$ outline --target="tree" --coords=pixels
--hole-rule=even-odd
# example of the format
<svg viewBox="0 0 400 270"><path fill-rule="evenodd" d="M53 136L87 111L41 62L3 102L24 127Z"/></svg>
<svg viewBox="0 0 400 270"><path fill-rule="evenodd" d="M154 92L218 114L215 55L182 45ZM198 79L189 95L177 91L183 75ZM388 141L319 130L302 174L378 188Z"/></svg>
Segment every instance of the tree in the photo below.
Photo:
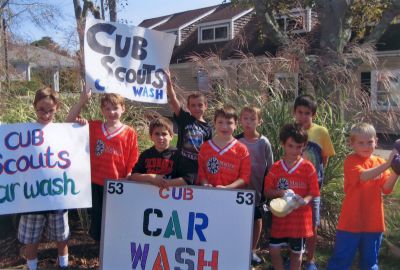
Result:
<svg viewBox="0 0 400 270"><path fill-rule="evenodd" d="M288 49L288 44L293 44L293 41L296 37L285 32L280 28L275 15L287 11L291 8L298 7L311 7L318 14L320 37L319 43L314 53L319 61L314 58L308 57L302 60L308 70L313 70L312 74L320 74L320 80L312 80L315 90L319 91L322 95L326 96L332 93L336 90L335 84L330 75L325 72L327 64L343 67L347 70L350 68L355 69L366 60L359 57L351 58L342 57L344 53L350 53L354 45L353 41L366 48L370 45L374 46L395 18L400 15L400 0L294 0L232 0L233 4L249 5L253 5L255 9L261 32L263 37L269 37L265 42L270 42L283 50ZM352 40L354 32L356 34L356 38Z"/></svg>
<svg viewBox="0 0 400 270"><path fill-rule="evenodd" d="M20 29L20 23L29 21L34 25L40 28L45 29L57 27L59 20L62 19L62 14L57 6L58 5L51 4L43 0L0 0L0 17L2 36L2 43L3 49L1 54L4 59L4 65L5 77L8 85L9 76L8 71L8 34L14 33L16 29Z"/></svg>

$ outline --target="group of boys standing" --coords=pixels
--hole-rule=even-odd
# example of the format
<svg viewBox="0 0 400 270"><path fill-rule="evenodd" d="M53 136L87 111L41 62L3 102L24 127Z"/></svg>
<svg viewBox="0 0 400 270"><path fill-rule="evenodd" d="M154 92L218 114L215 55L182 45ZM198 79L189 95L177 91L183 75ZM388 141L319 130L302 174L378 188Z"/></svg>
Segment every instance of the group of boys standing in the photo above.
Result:
<svg viewBox="0 0 400 270"><path fill-rule="evenodd" d="M107 94L102 97L100 105L105 121L89 121L92 186L92 202L90 235L96 240L100 241L103 187L105 179L116 179L127 178L134 181L148 183L164 188L172 186L197 185L219 188L250 188L256 192L256 204L254 218L252 265L263 262L255 252L263 228L261 211L258 206L263 200L283 197L289 192L294 192L298 201L297 208L285 217L273 216L271 224L266 224L271 259L274 270L287 269L297 270L301 268L303 251L307 248L307 258L303 268L307 270L317 269L314 256L318 226L320 222L320 191L323 181L323 173L329 157L335 154L327 129L312 122L318 108L315 100L310 95L303 95L296 98L293 111L296 122L282 126L279 137L284 153L282 159L274 163L272 148L268 139L256 130L262 123L261 109L253 106L245 106L238 117L234 107L227 105L215 111L213 122L214 132L212 137L212 127L203 119L207 108L207 100L203 94L192 94L187 99L187 112L183 108L176 95L169 76L167 90L170 104L174 113L174 119L178 125L178 139L177 148L169 146L174 135L172 122L163 116L152 120L149 127L150 137L154 145L139 155L136 131L120 122L121 117L125 110L124 99L117 94ZM376 132L371 125L362 123L354 126L350 133L350 144L355 152L345 159L345 197L337 231L337 239L333 256L329 262L328 269L349 269L356 252L360 249L360 269L378 269L378 253L384 229L382 192L389 193L395 185L398 175L387 171L394 156L397 152L393 150L387 162L372 155L376 142ZM66 122L88 122L79 117L81 110L90 98L90 92L82 92L78 103L71 108ZM288 247L291 255L285 263L281 256L281 247ZM240 121L243 132L237 136L232 136Z"/></svg>

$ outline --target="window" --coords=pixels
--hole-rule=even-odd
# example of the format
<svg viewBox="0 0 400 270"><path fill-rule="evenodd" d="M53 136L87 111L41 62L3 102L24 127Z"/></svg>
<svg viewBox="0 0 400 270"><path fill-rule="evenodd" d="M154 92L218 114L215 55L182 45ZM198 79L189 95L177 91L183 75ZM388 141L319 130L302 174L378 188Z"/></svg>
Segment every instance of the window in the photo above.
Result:
<svg viewBox="0 0 400 270"><path fill-rule="evenodd" d="M228 40L229 36L229 27L228 23L223 25L212 26L202 27L200 29L200 43L223 41Z"/></svg>
<svg viewBox="0 0 400 270"><path fill-rule="evenodd" d="M310 7L305 9L293 9L289 11L286 13L278 15L275 19L276 19L278 25L282 30L293 33L302 33L311 31L311 11Z"/></svg>
<svg viewBox="0 0 400 270"><path fill-rule="evenodd" d="M372 71L371 90L371 104L373 109L380 110L385 110L394 109L399 110L400 106L400 70L387 70L385 71Z"/></svg>

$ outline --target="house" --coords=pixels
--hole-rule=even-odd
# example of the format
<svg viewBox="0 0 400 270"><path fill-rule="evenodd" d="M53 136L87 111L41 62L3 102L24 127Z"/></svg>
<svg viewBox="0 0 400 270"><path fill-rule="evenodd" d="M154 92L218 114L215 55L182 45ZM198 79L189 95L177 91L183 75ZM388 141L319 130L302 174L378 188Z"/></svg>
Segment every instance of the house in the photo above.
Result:
<svg viewBox="0 0 400 270"><path fill-rule="evenodd" d="M25 44L10 44L8 56L10 65L10 80L23 80L30 81L32 69L37 70L45 71L50 74L48 83L52 85L56 91L59 91L59 73L61 69L73 68L78 66L77 62L74 58L66 56L38 47Z"/></svg>
<svg viewBox="0 0 400 270"><path fill-rule="evenodd" d="M272 61L285 61L278 58L274 60L264 57L266 53L276 54L277 49L266 42L260 42L256 18L254 9L250 7L235 6L230 3L168 15L143 21L139 26L147 27L162 31L177 34L177 41L172 56L170 69L175 71L178 86L186 91L207 91L215 88L219 85L231 88L245 86L249 88L256 87L241 77L241 67L245 65L244 56L251 54L258 65L266 65ZM376 55L378 62L376 69L363 64L358 70L358 83L369 96L369 106L378 114L384 113L389 110L400 115L400 24L392 24L378 42ZM285 13L276 16L278 23L283 30L302 36L313 30L313 20L317 15L309 8L303 9L293 9ZM295 67L283 63L275 65L282 68L275 70L268 70L268 74L258 74L267 77L283 90L287 92L289 99L298 94L298 73ZM386 123L373 120L378 131L400 134L400 123L394 123L390 129ZM211 60L207 63L193 63L200 59L198 55L217 55L219 63L214 65ZM318 32L314 38L314 42L318 42ZM201 64L207 65L207 73ZM223 65L223 69L217 67Z"/></svg>

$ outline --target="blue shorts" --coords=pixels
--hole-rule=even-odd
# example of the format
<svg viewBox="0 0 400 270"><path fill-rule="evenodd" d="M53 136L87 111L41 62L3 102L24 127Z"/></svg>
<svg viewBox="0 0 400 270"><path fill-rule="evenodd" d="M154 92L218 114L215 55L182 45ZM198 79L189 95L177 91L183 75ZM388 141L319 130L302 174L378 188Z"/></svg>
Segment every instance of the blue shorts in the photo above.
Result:
<svg viewBox="0 0 400 270"><path fill-rule="evenodd" d="M362 232L358 233L354 233L345 231L337 230L336 235L336 240L333 254L328 263L327 270L346 270L350 268L358 250L360 254L359 259L359 266L361 270L379 270L378 261L378 256L383 234L384 233L366 233Z"/></svg>
<svg viewBox="0 0 400 270"><path fill-rule="evenodd" d="M319 226L320 224L320 207L321 201L320 197L314 197L311 202L312 212L313 224L314 228Z"/></svg>

